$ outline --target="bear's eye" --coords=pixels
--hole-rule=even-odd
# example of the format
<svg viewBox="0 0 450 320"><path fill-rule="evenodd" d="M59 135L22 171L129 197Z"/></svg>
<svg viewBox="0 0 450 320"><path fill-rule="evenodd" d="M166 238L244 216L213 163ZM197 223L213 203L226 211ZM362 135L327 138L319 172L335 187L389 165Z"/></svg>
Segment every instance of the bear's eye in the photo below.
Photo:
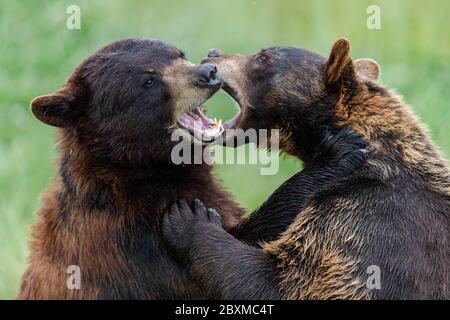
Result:
<svg viewBox="0 0 450 320"><path fill-rule="evenodd" d="M152 87L155 81L155 80L152 76L152 78L147 79L144 84L144 86L148 88Z"/></svg>

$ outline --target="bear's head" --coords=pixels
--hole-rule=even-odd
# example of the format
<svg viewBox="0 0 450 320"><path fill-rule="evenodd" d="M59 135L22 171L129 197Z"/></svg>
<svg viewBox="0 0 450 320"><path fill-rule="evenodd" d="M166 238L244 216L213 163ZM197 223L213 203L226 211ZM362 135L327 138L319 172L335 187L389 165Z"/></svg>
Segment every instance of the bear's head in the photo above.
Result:
<svg viewBox="0 0 450 320"><path fill-rule="evenodd" d="M62 88L51 94L35 98L31 103L32 112L40 120L49 125L61 128L61 138L70 149L82 150L97 162L124 166L145 164L160 161L170 161L170 150L175 142L171 142L171 133L178 127L188 129L190 133L200 132L208 137L221 134L221 128L204 116L201 104L221 88L221 79L216 73L216 67L211 64L195 65L189 62L182 51L162 41L141 39L127 39L112 43L96 52L79 65Z"/></svg>
<svg viewBox="0 0 450 320"><path fill-rule="evenodd" d="M364 86L367 82L376 83L379 75L378 63L370 59L358 59L354 61L349 56L350 43L346 40L341 38L334 45L328 59L308 50L290 47L270 47L252 55L226 55L218 49L211 49L203 63L215 63L223 80L223 89L240 105L240 111L234 118L224 124L224 128L257 129L278 129L280 136L280 148L285 152L299 157L306 161L314 156L314 151L319 145L325 130L335 130L342 125L339 105L344 104L359 87Z"/></svg>

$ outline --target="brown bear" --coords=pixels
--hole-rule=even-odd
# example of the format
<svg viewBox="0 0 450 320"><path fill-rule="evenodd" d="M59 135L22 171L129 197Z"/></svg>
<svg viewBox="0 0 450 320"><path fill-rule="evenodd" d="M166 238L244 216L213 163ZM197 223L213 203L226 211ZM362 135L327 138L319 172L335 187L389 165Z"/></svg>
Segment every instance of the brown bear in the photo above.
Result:
<svg viewBox="0 0 450 320"><path fill-rule="evenodd" d="M79 65L62 88L52 94L35 98L31 104L32 112L42 122L58 128L59 157L56 176L45 196L37 224L33 228L29 266L22 278L19 299L190 299L215 297L214 293L203 288L168 252L161 238L160 221L170 202L178 198L201 199L207 206L215 208L222 213L225 227L230 230L241 218L243 211L218 184L211 173L211 167L204 163L196 165L175 165L171 158L171 151L177 142L171 140L171 133L178 128L186 129L198 145L194 132L213 138L224 130L203 114L202 103L221 88L221 80L213 64L194 65L186 60L184 53L175 47L159 40L128 39L115 42L99 50ZM351 134L331 137L316 162L322 170L311 169L313 175L328 171L327 180L358 165L359 161L349 165L348 160L354 156L359 160L357 139ZM246 237L256 239L257 228L244 233ZM273 228L273 219L260 227Z"/></svg>
<svg viewBox="0 0 450 320"><path fill-rule="evenodd" d="M193 275L206 286L227 299L450 299L450 179L449 168L433 144L425 128L398 95L378 83L379 67L374 61L367 59L352 60L349 54L350 44L343 38L334 44L328 59L307 50L287 47L273 47L249 56L226 56L216 49L210 52L208 62L215 63L225 83L225 89L241 104L241 111L234 121L234 126L245 128L259 125L268 128L288 128L282 135L285 148L297 155L308 164L325 130L353 129L368 141L368 161L343 179L339 179L311 195L290 226L278 239L265 243L259 248L240 241L222 229L216 215L197 201L193 211L187 204L174 206L164 222L164 236L173 249L190 267Z"/></svg>

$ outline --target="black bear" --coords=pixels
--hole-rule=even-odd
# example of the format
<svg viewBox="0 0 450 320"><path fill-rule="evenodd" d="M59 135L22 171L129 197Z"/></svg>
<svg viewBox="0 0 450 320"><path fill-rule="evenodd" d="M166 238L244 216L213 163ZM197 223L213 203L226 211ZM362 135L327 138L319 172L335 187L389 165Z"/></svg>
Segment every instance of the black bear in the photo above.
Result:
<svg viewBox="0 0 450 320"><path fill-rule="evenodd" d="M175 205L165 220L163 233L171 247L190 267L193 275L222 298L321 299L450 299L450 176L448 166L434 146L424 127L400 97L378 83L379 67L372 59L352 60L349 54L350 42L341 38L334 45L328 59L307 50L287 47L273 47L249 56L227 56L217 50L210 51L208 61L216 64L225 84L225 90L241 104L241 113L234 119L233 126L243 128L259 126L267 128L280 128L284 148L309 163L325 130L333 131L348 127L363 136L368 143L367 162L343 179L337 179L309 197L288 229L276 240L262 244L262 249L242 242L223 230L214 211L206 208L198 200L193 211L186 205ZM295 202L295 198L286 198L283 206Z"/></svg>
<svg viewBox="0 0 450 320"><path fill-rule="evenodd" d="M232 227L244 213L215 180L208 165L174 165L171 161L171 148L176 142L171 140L171 131L178 127L177 120L203 115L200 105L220 88L221 82L213 65L194 65L187 61L182 51L173 46L159 40L128 39L115 42L96 52L79 65L62 88L52 94L34 99L31 104L32 111L37 118L49 125L58 127L59 157L56 176L44 199L44 203L39 212L39 220L33 229L29 267L23 276L19 299L179 299L212 297L168 254L160 237L160 219L171 201L179 197L202 199L208 206L218 208L224 216L225 224ZM65 285L71 274L65 273L72 264L80 270L80 289L75 285L69 288Z"/></svg>

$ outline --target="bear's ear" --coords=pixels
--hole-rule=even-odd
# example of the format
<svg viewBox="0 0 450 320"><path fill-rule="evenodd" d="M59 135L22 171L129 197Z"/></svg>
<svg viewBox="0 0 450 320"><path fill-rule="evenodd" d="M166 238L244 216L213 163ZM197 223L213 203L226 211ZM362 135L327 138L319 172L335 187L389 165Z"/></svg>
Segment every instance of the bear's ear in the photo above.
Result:
<svg viewBox="0 0 450 320"><path fill-rule="evenodd" d="M378 64L375 60L367 58L359 58L361 59L356 59L354 62L355 69L357 74L361 75L369 79L377 81L379 80L380 72L380 68Z"/></svg>
<svg viewBox="0 0 450 320"><path fill-rule="evenodd" d="M73 105L77 95L77 90L70 85L66 85L54 93L47 95L37 97L31 101L31 109L34 116L43 122L51 126L64 128L72 125L75 117Z"/></svg>
<svg viewBox="0 0 450 320"><path fill-rule="evenodd" d="M324 68L323 75L326 86L340 86L347 83L352 82L355 76L353 62L350 56L350 42L346 39L340 39L335 42L333 46L328 60Z"/></svg>

